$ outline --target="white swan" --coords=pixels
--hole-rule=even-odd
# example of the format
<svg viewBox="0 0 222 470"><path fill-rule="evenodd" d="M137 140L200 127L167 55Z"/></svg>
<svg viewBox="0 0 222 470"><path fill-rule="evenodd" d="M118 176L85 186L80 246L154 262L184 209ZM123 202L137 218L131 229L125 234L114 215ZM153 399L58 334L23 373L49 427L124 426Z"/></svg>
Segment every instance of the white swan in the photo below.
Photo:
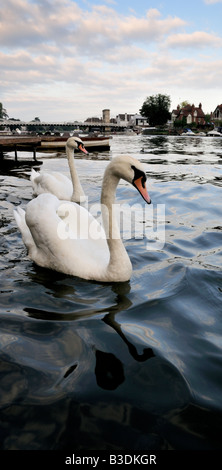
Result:
<svg viewBox="0 0 222 470"><path fill-rule="evenodd" d="M61 173L55 172L51 174L44 172L39 173L32 169L30 179L32 184L33 190L33 195L36 196L43 193L51 193L58 197L58 199L63 200L70 200L79 203L85 201L86 198L77 173L74 162L74 150L78 149L87 154L88 154L81 139L77 137L72 137L67 140L66 145L66 153L68 161L71 176L71 180L67 177Z"/></svg>
<svg viewBox="0 0 222 470"><path fill-rule="evenodd" d="M132 266L120 236L119 228L115 215L115 195L117 186L121 178L133 184L139 191L147 203L151 202L145 185L146 177L142 165L135 159L129 156L121 156L113 159L106 168L103 179L101 198L101 206L104 230L95 218L83 207L75 203L59 201L53 194L42 194L29 202L25 211L20 208L14 211L15 218L22 235L23 241L28 250L29 256L37 265L85 279L107 282L118 282L130 280Z"/></svg>

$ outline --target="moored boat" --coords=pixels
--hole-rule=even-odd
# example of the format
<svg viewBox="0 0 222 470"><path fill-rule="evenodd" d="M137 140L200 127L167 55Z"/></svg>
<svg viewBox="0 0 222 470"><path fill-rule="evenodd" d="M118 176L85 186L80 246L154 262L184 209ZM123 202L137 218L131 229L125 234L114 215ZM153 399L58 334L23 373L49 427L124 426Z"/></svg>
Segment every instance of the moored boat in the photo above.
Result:
<svg viewBox="0 0 222 470"><path fill-rule="evenodd" d="M28 151L33 151L34 148L37 152L54 151L65 151L65 147L68 136L43 135L43 136L27 134L28 135L10 135L8 134L0 136L0 150L5 152L13 150L16 146L17 150ZM113 137L107 136L80 136L84 144L88 151L93 151L110 150L110 139Z"/></svg>
<svg viewBox="0 0 222 470"><path fill-rule="evenodd" d="M68 136L43 136L27 134L28 135L10 135L8 134L0 136L0 166L6 163L5 157L7 152L11 152L14 151L15 157L15 162L18 162L18 152L24 151L33 153L33 159L35 163L37 160L37 153L46 153L50 152L65 153L65 147ZM111 136L80 136L88 152L97 152L106 151L110 150L110 142Z"/></svg>
<svg viewBox="0 0 222 470"><path fill-rule="evenodd" d="M222 133L217 131L218 130L213 130L209 132L208 131L207 136L212 137L222 137Z"/></svg>
<svg viewBox="0 0 222 470"><path fill-rule="evenodd" d="M110 148L110 136L79 136L84 143L85 147L88 151L94 151L109 150ZM41 139L41 145L39 151L43 150L47 151L48 150L52 151L53 150L58 150L65 149L65 145L67 140L67 137L63 136L42 136Z"/></svg>

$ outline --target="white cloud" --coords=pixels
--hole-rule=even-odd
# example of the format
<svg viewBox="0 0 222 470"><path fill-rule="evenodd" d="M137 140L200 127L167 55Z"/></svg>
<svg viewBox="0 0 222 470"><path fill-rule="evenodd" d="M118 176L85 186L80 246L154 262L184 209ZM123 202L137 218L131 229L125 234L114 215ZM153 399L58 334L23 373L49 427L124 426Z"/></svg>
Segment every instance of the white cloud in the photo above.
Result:
<svg viewBox="0 0 222 470"><path fill-rule="evenodd" d="M169 47L175 47L190 48L196 47L200 49L202 48L211 47L222 47L222 38L215 35L200 31L196 31L196 32L189 34L181 33L183 34L177 34L169 36L167 40L165 45Z"/></svg>
<svg viewBox="0 0 222 470"><path fill-rule="evenodd" d="M203 1L207 4L211 4L222 3L222 0L205 0Z"/></svg>
<svg viewBox="0 0 222 470"><path fill-rule="evenodd" d="M161 19L158 10L154 9L149 10L144 18L139 18L132 14L128 16L119 15L116 11L105 5L98 6L94 6L91 11L83 11L77 5L70 0L58 0L53 3L53 10L51 7L51 1L39 2L36 4L31 4L24 0L8 0L7 2L3 0L3 4L1 8L1 20L0 41L3 46L8 47L18 48L22 46L28 48L41 45L47 43L55 45L61 49L67 44L74 45L77 50L85 55L95 53L98 55L100 50L102 55L105 49L111 49L120 45L143 41L149 43L159 40L165 35L178 29L186 23L182 19L169 17L165 19Z"/></svg>
<svg viewBox="0 0 222 470"><path fill-rule="evenodd" d="M214 33L196 30L188 34L185 29L187 25L183 18L168 16L164 18L156 8L149 9L143 16L137 15L133 9L128 14L120 14L115 8L115 1L108 0L102 5L95 5L82 10L78 4L70 0L2 0L1 5L0 31L1 51L0 55L2 102L10 115L30 119L37 115L44 119L54 120L57 112L58 119L83 119L91 115L100 115L102 109L108 107L113 115L123 112L138 112L145 97L150 94L159 93L182 93L183 88L193 93L201 90L220 89L222 74L221 54L222 38ZM210 57L206 55L210 47L213 52ZM182 95L180 101L191 98Z"/></svg>

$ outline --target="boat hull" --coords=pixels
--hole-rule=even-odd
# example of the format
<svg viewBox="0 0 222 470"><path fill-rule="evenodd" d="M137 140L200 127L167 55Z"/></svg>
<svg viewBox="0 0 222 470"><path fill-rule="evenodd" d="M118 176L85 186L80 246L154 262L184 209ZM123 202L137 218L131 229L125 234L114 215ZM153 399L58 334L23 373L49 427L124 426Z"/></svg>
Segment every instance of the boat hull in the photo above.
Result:
<svg viewBox="0 0 222 470"><path fill-rule="evenodd" d="M89 152L92 151L110 150L110 138L108 137L100 137L96 138L92 137L93 138L87 137L80 137L83 142L85 147ZM63 139L59 138L53 138L48 137L47 139L43 138L41 140L41 145L39 150L51 151L56 150L61 150L65 149L67 138Z"/></svg>

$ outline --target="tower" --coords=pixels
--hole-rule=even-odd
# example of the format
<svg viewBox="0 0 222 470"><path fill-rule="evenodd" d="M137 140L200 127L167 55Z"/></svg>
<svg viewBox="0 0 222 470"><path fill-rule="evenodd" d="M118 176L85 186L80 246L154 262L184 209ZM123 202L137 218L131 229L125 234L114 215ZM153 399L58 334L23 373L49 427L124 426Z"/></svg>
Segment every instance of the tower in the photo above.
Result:
<svg viewBox="0 0 222 470"><path fill-rule="evenodd" d="M102 112L103 117L102 118L104 123L106 123L106 124L110 123L110 110L108 109L104 109Z"/></svg>

